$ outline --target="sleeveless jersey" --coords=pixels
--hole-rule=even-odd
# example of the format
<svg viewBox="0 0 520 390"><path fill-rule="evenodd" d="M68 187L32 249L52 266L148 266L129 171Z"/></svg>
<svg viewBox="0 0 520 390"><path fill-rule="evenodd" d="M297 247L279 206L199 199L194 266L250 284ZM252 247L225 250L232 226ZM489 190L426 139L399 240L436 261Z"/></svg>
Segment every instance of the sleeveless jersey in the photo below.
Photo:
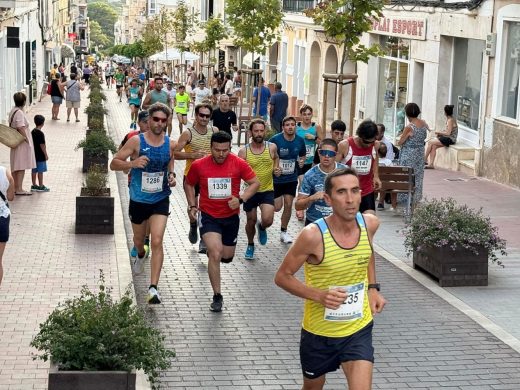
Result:
<svg viewBox="0 0 520 390"><path fill-rule="evenodd" d="M301 122L298 122L296 129L296 134L304 139L305 143L306 151L306 157L305 164L312 164L316 147L316 139L307 139L305 136L307 134L312 134L314 138L316 137L317 133L316 125L313 121L310 128L306 129L301 127Z"/></svg>
<svg viewBox="0 0 520 390"><path fill-rule="evenodd" d="M257 154L252 151L250 147L250 144L246 145L245 151L246 153L246 161L252 168L260 182L260 186L257 192L274 191L273 182L273 174L274 162L271 155L269 148L270 143L264 140L264 149L261 153Z"/></svg>
<svg viewBox="0 0 520 390"><path fill-rule="evenodd" d="M328 290L332 287L342 287L347 291L348 295L344 304L337 310L329 310L319 303L309 300L305 300L303 321L302 325L305 330L316 335L331 337L345 337L353 334L362 329L372 321L372 316L368 300L368 266L372 253L372 248L369 240L365 222L359 211L355 217L360 230L359 242L352 248L342 248L336 242L330 231L325 219L320 219L314 222L320 229L324 248L322 261L318 264L304 263L304 272L306 284L310 286L324 290Z"/></svg>
<svg viewBox="0 0 520 390"><path fill-rule="evenodd" d="M185 152L190 153L197 151L201 151L205 152L209 154L211 151L211 137L213 133L211 126L207 126L206 134L201 134L193 128L186 129L190 132L190 141L185 145L184 150ZM186 159L186 163L184 173L185 177L187 175L192 164L194 160L192 159Z"/></svg>
<svg viewBox="0 0 520 390"><path fill-rule="evenodd" d="M191 100L190 96L186 93L182 95L177 93L175 97L176 102L175 111L177 113L183 114L187 114L188 110L189 104Z"/></svg>
<svg viewBox="0 0 520 390"><path fill-rule="evenodd" d="M159 202L171 194L171 190L168 184L168 165L171 158L170 153L170 140L168 136L165 136L163 145L156 147L148 144L145 139L142 133L139 136L140 145L139 152L139 156L145 155L149 158L149 162L145 168L132 168L130 172L131 179L130 182L130 199L136 202L151 204Z"/></svg>
<svg viewBox="0 0 520 390"><path fill-rule="evenodd" d="M361 190L361 195L365 196L374 192L373 183L373 173L375 160L377 151L375 149L374 144L367 148L358 147L355 142L353 137L349 137L347 141L349 145L349 149L346 158L341 162L355 169L358 174Z"/></svg>
<svg viewBox="0 0 520 390"><path fill-rule="evenodd" d="M138 86L134 87L130 87L129 90L129 95L128 102L129 104L133 104L139 106L141 101L141 99L139 95L140 87L136 87Z"/></svg>
<svg viewBox="0 0 520 390"><path fill-rule="evenodd" d="M150 92L151 95L150 104L151 105L158 102L159 102L165 105L167 105L168 98L168 94L164 91L160 90L162 91L158 92L155 89Z"/></svg>

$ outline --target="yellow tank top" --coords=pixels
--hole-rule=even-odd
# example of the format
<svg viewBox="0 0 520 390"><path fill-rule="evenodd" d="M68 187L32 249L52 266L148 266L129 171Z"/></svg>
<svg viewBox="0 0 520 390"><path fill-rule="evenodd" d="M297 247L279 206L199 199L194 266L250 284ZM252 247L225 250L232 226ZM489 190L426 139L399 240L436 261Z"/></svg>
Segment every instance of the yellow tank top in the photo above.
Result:
<svg viewBox="0 0 520 390"><path fill-rule="evenodd" d="M201 134L193 128L186 129L191 133L191 138L189 142L185 145L184 150L185 152L189 153L197 151L203 151L210 155L211 151L211 138L213 131L211 126L207 126L206 134ZM192 164L194 160L192 159L187 159L185 168L184 173L185 177L187 175Z"/></svg>
<svg viewBox="0 0 520 390"><path fill-rule="evenodd" d="M274 162L271 155L269 148L270 143L266 141L264 143L264 150L260 154L256 154L250 149L250 145L248 144L245 149L246 153L246 160L252 168L260 182L260 186L257 192L273 191L273 174Z"/></svg>
<svg viewBox="0 0 520 390"><path fill-rule="evenodd" d="M367 271L372 252L372 248L369 241L365 223L362 215L358 212L356 219L360 232L359 240L356 246L350 249L343 248L338 245L331 234L325 219L320 219L315 222L318 226L322 234L324 249L323 261L317 265L304 263L304 272L306 284L319 289L329 289L333 286L346 288L348 295L345 304L341 305L340 309L333 311L327 309L322 305L311 300L306 300L304 305L303 328L307 331L314 334L329 337L345 337L353 334L362 329L372 321L372 316L368 300L368 276Z"/></svg>

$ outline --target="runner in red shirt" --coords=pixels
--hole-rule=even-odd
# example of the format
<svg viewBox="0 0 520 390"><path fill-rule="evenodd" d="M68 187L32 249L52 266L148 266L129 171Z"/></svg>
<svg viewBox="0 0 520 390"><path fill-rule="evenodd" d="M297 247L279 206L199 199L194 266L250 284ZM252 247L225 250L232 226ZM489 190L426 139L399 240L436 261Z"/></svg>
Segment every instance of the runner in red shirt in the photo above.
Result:
<svg viewBox="0 0 520 390"><path fill-rule="evenodd" d="M240 205L251 198L258 190L260 183L249 164L237 156L231 153L231 137L227 132L220 131L213 134L211 138L211 155L194 161L186 177L185 189L188 202L189 211L193 218L196 218L198 210L195 195L195 186L199 185L200 189L199 206L200 210L199 223L200 235L207 246L208 266L208 273L214 293L213 300L210 309L215 312L222 311L223 299L221 293L220 262L230 263L234 257L239 227L239 219ZM243 194L239 196L241 179L245 181L248 185Z"/></svg>
<svg viewBox="0 0 520 390"><path fill-rule="evenodd" d="M358 126L355 137L351 137L340 142L338 146L338 152L335 160L355 169L358 175L361 189L362 198L360 206L360 212L363 213L366 211L375 214L375 197L374 190L379 190L381 187L378 170L379 160L377 153L379 147L379 143L376 139L378 132L376 123L370 120L365 120Z"/></svg>

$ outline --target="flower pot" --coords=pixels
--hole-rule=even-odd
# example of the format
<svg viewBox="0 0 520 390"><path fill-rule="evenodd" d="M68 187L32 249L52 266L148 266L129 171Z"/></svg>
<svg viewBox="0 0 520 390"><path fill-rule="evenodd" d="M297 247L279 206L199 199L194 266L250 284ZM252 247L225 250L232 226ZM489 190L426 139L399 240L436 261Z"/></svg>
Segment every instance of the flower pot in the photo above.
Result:
<svg viewBox="0 0 520 390"><path fill-rule="evenodd" d="M104 155L99 156L95 156L88 154L83 148L83 161L82 172L87 172L92 165L98 165L102 166L104 171L108 173L108 151L106 151Z"/></svg>
<svg viewBox="0 0 520 390"><path fill-rule="evenodd" d="M114 198L110 196L110 189L107 188L107 192L105 196L88 196L84 195L85 188L82 188L82 194L76 197L76 211L75 234L114 234Z"/></svg>
<svg viewBox="0 0 520 390"><path fill-rule="evenodd" d="M478 248L478 255L467 249L458 247L454 251L448 246L443 247L428 247L413 250L413 268L423 270L437 278L441 287L474 286L488 286L488 249L481 247Z"/></svg>
<svg viewBox="0 0 520 390"><path fill-rule="evenodd" d="M60 371L55 364L51 363L49 373L48 390L97 390L101 389L120 390L135 390L136 386L136 373L134 369L130 372L120 371Z"/></svg>

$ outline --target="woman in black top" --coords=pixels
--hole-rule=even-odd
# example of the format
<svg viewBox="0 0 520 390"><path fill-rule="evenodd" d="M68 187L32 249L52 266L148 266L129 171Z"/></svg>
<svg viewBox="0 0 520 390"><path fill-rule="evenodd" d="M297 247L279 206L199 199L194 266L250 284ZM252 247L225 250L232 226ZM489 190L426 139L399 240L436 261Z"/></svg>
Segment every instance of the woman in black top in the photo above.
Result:
<svg viewBox="0 0 520 390"><path fill-rule="evenodd" d="M59 120L58 116L60 107L62 103L64 96L63 94L64 90L64 84L60 81L61 75L56 72L55 79L51 81L51 100L53 104L51 112L52 112L52 120Z"/></svg>

